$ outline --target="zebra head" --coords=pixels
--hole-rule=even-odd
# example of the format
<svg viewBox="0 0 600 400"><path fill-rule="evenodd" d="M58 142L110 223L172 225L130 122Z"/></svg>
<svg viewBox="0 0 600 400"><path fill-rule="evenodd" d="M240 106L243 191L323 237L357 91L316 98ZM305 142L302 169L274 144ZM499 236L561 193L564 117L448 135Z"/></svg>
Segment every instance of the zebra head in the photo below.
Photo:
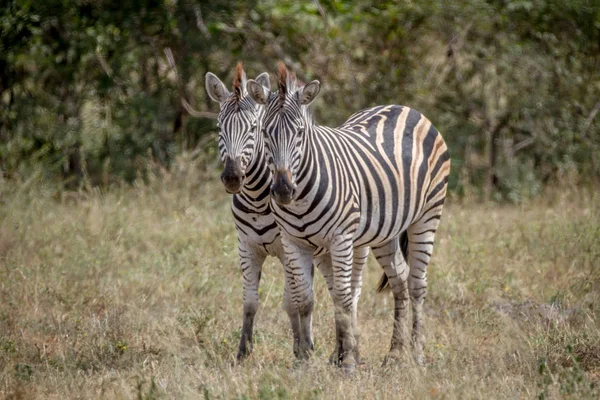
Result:
<svg viewBox="0 0 600 400"><path fill-rule="evenodd" d="M295 74L287 70L283 63L279 63L279 69L278 92L272 93L261 84L252 80L248 81L247 88L249 95L257 103L266 106L266 113L263 128L263 133L265 140L265 147L270 168L273 170L273 183L271 187L271 194L276 202L280 205L286 205L292 202L297 194L297 175L302 158L308 130L312 129L313 123L308 106L317 96L320 90L320 82L315 80L304 86L298 85Z"/></svg>
<svg viewBox="0 0 600 400"><path fill-rule="evenodd" d="M231 94L218 77L209 71L206 75L205 80L206 89L210 98L220 104L220 111L217 118L219 130L218 146L224 169L221 175L221 180L228 193L239 193L244 183L246 171L252 161L256 148L257 138L256 133L260 130L264 114L264 107L258 106L251 97L247 95L246 86L246 76L241 63L238 63L233 84L233 90ZM254 80L268 91L270 86L268 73L264 72Z"/></svg>

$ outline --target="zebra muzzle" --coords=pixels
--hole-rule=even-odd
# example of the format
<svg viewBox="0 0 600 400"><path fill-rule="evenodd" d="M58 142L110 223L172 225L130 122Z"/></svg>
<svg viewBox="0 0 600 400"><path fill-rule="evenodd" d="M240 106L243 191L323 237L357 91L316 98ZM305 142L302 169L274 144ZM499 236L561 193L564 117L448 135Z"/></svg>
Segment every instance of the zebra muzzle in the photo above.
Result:
<svg viewBox="0 0 600 400"><path fill-rule="evenodd" d="M286 169L279 169L274 171L274 182L271 188L271 194L276 202L280 205L287 205L293 201L296 193L297 185L293 181L292 175L290 171Z"/></svg>
<svg viewBox="0 0 600 400"><path fill-rule="evenodd" d="M236 156L235 160L228 156L227 156L224 163L224 169L221 175L221 180L227 192L232 194L239 193L243 184L244 178L244 173L241 166L241 158Z"/></svg>

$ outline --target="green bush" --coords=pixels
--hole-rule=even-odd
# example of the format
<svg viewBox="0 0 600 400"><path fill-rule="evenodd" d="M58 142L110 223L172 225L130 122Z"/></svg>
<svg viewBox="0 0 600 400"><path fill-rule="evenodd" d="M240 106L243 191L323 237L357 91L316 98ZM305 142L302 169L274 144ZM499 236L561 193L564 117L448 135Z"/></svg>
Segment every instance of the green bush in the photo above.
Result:
<svg viewBox="0 0 600 400"><path fill-rule="evenodd" d="M356 110L377 104L394 103L408 105L425 113L443 134L450 148L453 164L450 188L458 193L479 193L487 197L516 201L537 195L543 186L559 182L574 185L597 181L600 174L600 131L598 122L600 82L600 6L593 0L566 2L555 0L470 0L397 3L335 0L315 2L259 0L253 2L145 0L124 4L108 0L35 2L26 0L9 0L0 10L0 170L7 177L22 177L41 172L48 178L78 185L86 179L93 184L135 179L148 158L168 167L177 153L199 148L214 157L217 148L207 148L205 138L217 130L212 119L190 119L179 100L186 97L198 109L216 112L218 107L204 94L204 74L210 70L228 82L235 63L243 59L249 76L274 69L276 59L283 60L305 81L318 77L324 85L322 99L314 106L318 122L337 126ZM172 54L173 67L166 54Z"/></svg>

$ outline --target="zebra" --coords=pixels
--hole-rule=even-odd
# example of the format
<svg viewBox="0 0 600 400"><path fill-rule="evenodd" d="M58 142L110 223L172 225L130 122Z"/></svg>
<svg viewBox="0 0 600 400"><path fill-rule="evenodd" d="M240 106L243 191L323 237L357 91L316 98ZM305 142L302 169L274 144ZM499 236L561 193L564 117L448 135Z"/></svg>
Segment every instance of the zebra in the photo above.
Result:
<svg viewBox="0 0 600 400"><path fill-rule="evenodd" d="M423 364L423 304L427 289L427 267L432 254L435 234L440 222L450 168L449 152L443 138L430 121L417 111L401 105L376 106L356 113L339 128L331 128L316 124L308 107L320 93L320 83L316 80L304 86L298 86L295 74L279 63L278 91L273 93L252 80L247 83L248 94L266 110L263 132L267 157L273 171L273 186L271 192L271 208L281 232L281 240L288 262L284 265L285 277L293 302L299 312L301 327L310 322L313 309L312 277L311 268L313 256L328 254L331 260L333 286L332 295L335 307L336 343L339 365L349 372L355 368L354 354L356 343L354 332L351 284L354 275L352 260L355 252L369 246L385 273L379 289L390 286L394 299L394 322L390 349L383 364L400 360L406 350L409 335L408 322L408 304L410 295L413 314L412 339L416 363ZM300 336L300 351L309 352L311 347L310 337Z"/></svg>
<svg viewBox="0 0 600 400"><path fill-rule="evenodd" d="M233 91L229 92L223 83L215 74L208 72L205 77L205 85L209 97L220 105L220 111L217 117L217 125L219 129L218 146L224 168L220 178L227 192L233 194L231 207L238 236L238 251L243 279L243 325L236 359L241 360L248 356L252 350L254 318L258 309L259 299L258 289L261 277L262 266L267 256L275 256L285 265L284 254L280 239L280 233L270 209L270 193L272 177L266 158L263 138L260 133L265 112L264 107L257 105L251 97L247 96L246 87L246 76L242 64L238 63L233 84ZM298 354L300 333L299 316L289 295L290 292L286 285L284 292L284 307L291 321L294 340L294 353ZM326 273L331 269L329 259L325 257L316 257L315 264L323 272L330 294L332 290L332 277ZM368 252L363 250L356 253L354 264L357 271L361 271L366 263ZM354 302L358 303L362 282L359 273L352 283ZM253 81L269 91L270 85L268 73L262 73ZM312 328L310 323L303 334L308 336L312 344ZM357 352L356 359L360 360Z"/></svg>

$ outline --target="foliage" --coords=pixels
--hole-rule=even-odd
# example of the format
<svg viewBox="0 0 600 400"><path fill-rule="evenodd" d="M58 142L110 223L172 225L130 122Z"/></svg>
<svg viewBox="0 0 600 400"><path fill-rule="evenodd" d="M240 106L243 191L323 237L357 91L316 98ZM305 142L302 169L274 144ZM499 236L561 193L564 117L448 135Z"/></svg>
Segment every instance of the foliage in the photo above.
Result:
<svg viewBox="0 0 600 400"><path fill-rule="evenodd" d="M276 59L284 60L305 80L319 78L326 87L315 109L319 122L336 126L357 109L384 103L404 103L420 110L432 120L449 143L453 162L451 188L461 193L476 192L517 201L539 193L543 186L554 182L573 184L595 181L600 175L600 131L597 114L600 110L600 5L595 0L476 0L407 2L325 1L257 0L253 1L143 0L120 2L112 0L51 0L47 1L7 0L0 8L0 171L6 176L26 178L36 171L77 185L88 178L93 184L136 179L149 156L168 167L176 154L202 146L203 151L215 155L214 124L210 119L190 119L180 101L183 96L198 109L217 111L204 92L203 77L210 70L227 81L236 62L243 59L250 76L274 69ZM166 58L172 53L176 70Z"/></svg>

